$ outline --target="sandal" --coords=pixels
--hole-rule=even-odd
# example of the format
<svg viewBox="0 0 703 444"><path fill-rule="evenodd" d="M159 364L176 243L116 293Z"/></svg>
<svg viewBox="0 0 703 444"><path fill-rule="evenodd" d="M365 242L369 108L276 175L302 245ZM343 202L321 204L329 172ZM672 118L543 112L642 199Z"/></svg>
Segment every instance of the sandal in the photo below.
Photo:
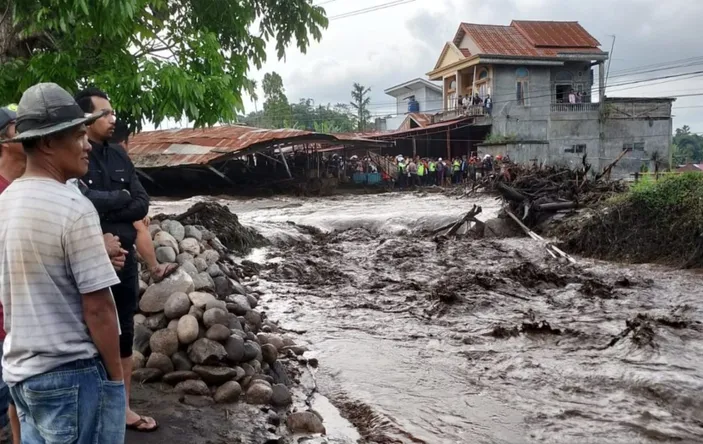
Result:
<svg viewBox="0 0 703 444"><path fill-rule="evenodd" d="M165 266L161 265L157 267L156 272L151 272L151 276L154 283L158 283L167 277L173 274L179 267L179 265L174 263L165 264Z"/></svg>
<svg viewBox="0 0 703 444"><path fill-rule="evenodd" d="M150 428L142 428L142 426L146 425L150 422L140 415L140 418L135 422L131 424L126 424L126 429L138 432L149 433L156 431L159 427L159 425L154 419L154 427Z"/></svg>

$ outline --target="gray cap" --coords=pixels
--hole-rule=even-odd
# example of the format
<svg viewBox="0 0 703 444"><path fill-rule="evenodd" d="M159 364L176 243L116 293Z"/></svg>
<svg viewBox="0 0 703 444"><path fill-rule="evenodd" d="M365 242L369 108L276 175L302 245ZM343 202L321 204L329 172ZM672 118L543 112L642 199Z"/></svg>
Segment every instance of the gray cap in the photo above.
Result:
<svg viewBox="0 0 703 444"><path fill-rule="evenodd" d="M90 124L104 115L106 111L101 111L91 114L85 114L69 93L58 85L54 83L39 83L28 88L24 93L18 105L16 123L17 137L3 142L18 142L42 137L84 124Z"/></svg>
<svg viewBox="0 0 703 444"><path fill-rule="evenodd" d="M0 131L1 131L12 122L16 121L17 117L16 112L13 110L17 108L14 106L9 106L0 108Z"/></svg>

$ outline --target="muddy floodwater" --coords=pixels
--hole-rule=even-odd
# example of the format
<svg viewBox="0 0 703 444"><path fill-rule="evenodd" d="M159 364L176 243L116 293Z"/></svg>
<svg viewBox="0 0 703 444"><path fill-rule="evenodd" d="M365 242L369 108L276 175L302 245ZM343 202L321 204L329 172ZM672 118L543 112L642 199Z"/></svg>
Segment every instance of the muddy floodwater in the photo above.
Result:
<svg viewBox="0 0 703 444"><path fill-rule="evenodd" d="M624 443L703 442L703 282L699 273L652 266L625 266L577 258L576 266L557 262L531 239L434 240L424 233L453 221L475 203L483 206L483 221L497 212L500 203L490 197L473 200L421 194L389 194L312 199L278 198L247 200L219 200L238 214L242 223L256 228L273 242L272 246L252 252L245 263L257 271L265 307L270 317L301 336L321 363L316 376L318 388L357 429L364 442L393 443ZM198 199L155 203L152 212L179 213ZM327 424L330 442L356 442L332 422Z"/></svg>

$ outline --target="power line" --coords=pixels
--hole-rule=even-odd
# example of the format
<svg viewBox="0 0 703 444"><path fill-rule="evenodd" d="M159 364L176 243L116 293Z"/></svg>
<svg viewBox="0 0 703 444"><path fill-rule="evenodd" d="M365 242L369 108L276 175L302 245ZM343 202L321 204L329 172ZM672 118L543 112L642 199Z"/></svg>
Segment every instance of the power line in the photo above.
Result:
<svg viewBox="0 0 703 444"><path fill-rule="evenodd" d="M329 4L338 1L336 0L329 0L313 5L316 6L321 6Z"/></svg>
<svg viewBox="0 0 703 444"><path fill-rule="evenodd" d="M329 18L330 21L335 20L361 15L380 10L411 3L417 0L396 0L394 1L375 6L361 9L344 13L330 17Z"/></svg>

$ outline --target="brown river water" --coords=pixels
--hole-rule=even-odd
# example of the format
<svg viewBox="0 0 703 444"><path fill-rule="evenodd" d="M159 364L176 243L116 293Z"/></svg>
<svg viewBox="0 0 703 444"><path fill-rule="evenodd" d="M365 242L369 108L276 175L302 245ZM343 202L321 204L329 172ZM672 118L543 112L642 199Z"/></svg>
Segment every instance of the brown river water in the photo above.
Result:
<svg viewBox="0 0 703 444"><path fill-rule="evenodd" d="M245 225L253 226L274 243L243 258L257 264L258 286L269 316L300 336L320 362L316 377L318 390L357 428L358 434L321 404L330 443L374 442L381 443L620 443L703 442L703 287L700 273L653 266L627 266L578 258L575 266L557 262L540 245L529 239L477 240L466 238L438 241L423 233L454 221L475 203L483 206L483 221L495 214L500 204L493 198L457 199L440 195L388 194L311 199L283 198L217 201L227 204ZM152 212L180 213L202 197L181 201L155 201Z"/></svg>

